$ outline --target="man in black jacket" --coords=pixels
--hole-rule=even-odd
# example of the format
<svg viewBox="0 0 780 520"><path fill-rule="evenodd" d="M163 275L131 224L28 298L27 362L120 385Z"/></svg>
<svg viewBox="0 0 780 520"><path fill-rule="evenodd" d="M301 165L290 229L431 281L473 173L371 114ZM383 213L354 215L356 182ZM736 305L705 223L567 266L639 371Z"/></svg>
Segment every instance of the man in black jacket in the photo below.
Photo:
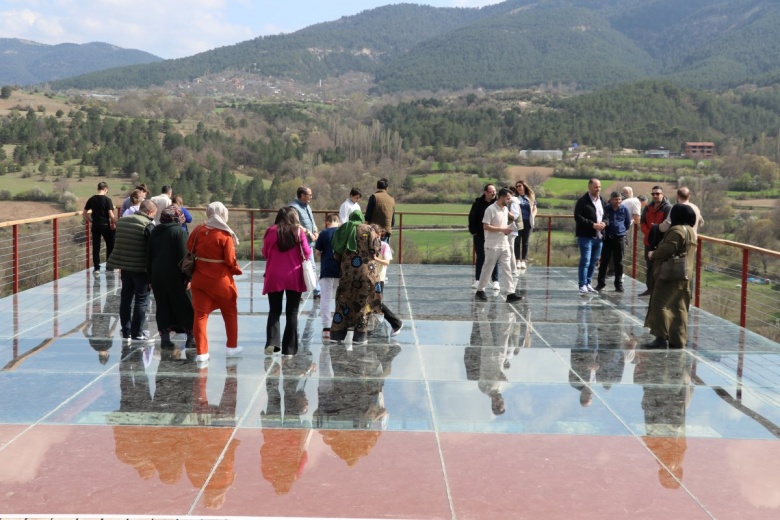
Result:
<svg viewBox="0 0 780 520"><path fill-rule="evenodd" d="M579 294L597 293L591 282L597 262L600 257L603 241L603 232L607 224L605 213L606 203L600 196L601 184L599 180L594 178L589 181L587 193L577 200L574 211L574 217L576 225L575 233L580 251L580 257L578 275Z"/></svg>
<svg viewBox="0 0 780 520"><path fill-rule="evenodd" d="M484 193L480 197L476 198L470 210L468 219L469 231L472 235L473 239L473 246L476 254L475 273L475 281L471 288L478 288L479 281L482 269L485 259L485 251L484 246L485 238L482 220L486 210L489 206L495 202L496 196L496 187L492 184L487 184L484 188ZM493 270L491 278L493 284L493 288L498 289L498 266L496 265Z"/></svg>

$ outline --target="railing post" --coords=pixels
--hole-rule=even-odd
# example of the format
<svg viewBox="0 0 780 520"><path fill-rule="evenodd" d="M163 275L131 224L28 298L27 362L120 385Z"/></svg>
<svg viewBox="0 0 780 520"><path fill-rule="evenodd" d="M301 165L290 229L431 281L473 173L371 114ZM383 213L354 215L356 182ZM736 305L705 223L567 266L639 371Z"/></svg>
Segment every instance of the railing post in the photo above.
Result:
<svg viewBox="0 0 780 520"><path fill-rule="evenodd" d="M634 280L636 279L637 261L637 254L638 232L638 227L635 223L633 226L633 234L632 241L633 239L632 258L632 272L631 276Z"/></svg>
<svg viewBox="0 0 780 520"><path fill-rule="evenodd" d="M58 230L59 226L58 225L59 219L55 218L52 223L53 241L53 280L58 280L58 266L59 264L58 259L59 255L58 242Z"/></svg>
<svg viewBox="0 0 780 520"><path fill-rule="evenodd" d="M250 210L250 238L251 242L250 249L250 260L254 263L255 257L255 212Z"/></svg>
<svg viewBox="0 0 780 520"><path fill-rule="evenodd" d="M86 269L88 270L90 267L90 253L91 231L91 227L89 221L85 221L86 239L85 243L86 245Z"/></svg>
<svg viewBox="0 0 780 520"><path fill-rule="evenodd" d="M12 288L13 294L17 294L19 290L19 277L20 273L19 260L19 236L18 225L14 224L12 228L12 267L13 277Z"/></svg>
<svg viewBox="0 0 780 520"><path fill-rule="evenodd" d="M403 244L402 240L403 234L403 213L399 213L399 242L398 246L399 254L399 264L403 264Z"/></svg>
<svg viewBox="0 0 780 520"><path fill-rule="evenodd" d="M749 260L749 249L743 249L742 273L741 299L740 304L740 326L744 328L746 325L747 303L747 284Z"/></svg>
<svg viewBox="0 0 780 520"><path fill-rule="evenodd" d="M695 268L695 275L694 298L694 306L700 309L700 299L702 275L702 250L703 242L701 238L697 238L697 244Z"/></svg>
<svg viewBox="0 0 780 520"><path fill-rule="evenodd" d="M552 217L548 217L547 221L547 256L546 265L549 269L551 260L551 239L552 221Z"/></svg>

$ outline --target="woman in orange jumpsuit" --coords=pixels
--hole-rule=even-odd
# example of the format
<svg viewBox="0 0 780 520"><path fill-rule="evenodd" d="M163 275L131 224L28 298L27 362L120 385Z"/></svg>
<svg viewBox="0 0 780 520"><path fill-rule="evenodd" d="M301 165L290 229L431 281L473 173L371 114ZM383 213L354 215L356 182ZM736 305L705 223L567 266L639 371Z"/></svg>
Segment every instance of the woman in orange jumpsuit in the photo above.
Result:
<svg viewBox="0 0 780 520"><path fill-rule="evenodd" d="M194 310L193 333L197 350L196 363L203 367L208 363L209 355L207 325L209 314L216 309L220 310L225 324L227 340L227 357L238 356L243 348L237 345L238 330L237 299L237 289L233 276L243 274L237 264L235 248L238 244L238 238L228 225L228 209L220 202L212 202L206 209L207 222L196 227L190 235L187 246L189 251L193 251L197 258L191 284L192 301Z"/></svg>

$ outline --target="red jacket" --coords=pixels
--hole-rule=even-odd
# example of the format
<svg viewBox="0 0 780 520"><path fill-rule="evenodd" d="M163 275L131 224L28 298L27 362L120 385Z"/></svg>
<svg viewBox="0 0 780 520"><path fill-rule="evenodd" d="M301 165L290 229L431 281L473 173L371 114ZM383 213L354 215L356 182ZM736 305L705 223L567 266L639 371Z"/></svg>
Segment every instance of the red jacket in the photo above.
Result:
<svg viewBox="0 0 780 520"><path fill-rule="evenodd" d="M641 227L644 237L643 241L646 247L650 247L650 243L649 241L651 229L654 224L659 225L666 219L671 209L671 205L665 197L660 204L648 204L643 211L641 215L640 222Z"/></svg>

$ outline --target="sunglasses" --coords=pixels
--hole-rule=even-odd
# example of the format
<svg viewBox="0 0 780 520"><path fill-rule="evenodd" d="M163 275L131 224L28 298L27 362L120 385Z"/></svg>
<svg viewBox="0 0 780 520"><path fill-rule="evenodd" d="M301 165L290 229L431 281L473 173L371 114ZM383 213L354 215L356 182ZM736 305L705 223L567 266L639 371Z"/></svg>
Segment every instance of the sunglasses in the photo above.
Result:
<svg viewBox="0 0 780 520"><path fill-rule="evenodd" d="M654 196L657 195L663 195L663 193L661 192L653 192L650 194Z"/></svg>

